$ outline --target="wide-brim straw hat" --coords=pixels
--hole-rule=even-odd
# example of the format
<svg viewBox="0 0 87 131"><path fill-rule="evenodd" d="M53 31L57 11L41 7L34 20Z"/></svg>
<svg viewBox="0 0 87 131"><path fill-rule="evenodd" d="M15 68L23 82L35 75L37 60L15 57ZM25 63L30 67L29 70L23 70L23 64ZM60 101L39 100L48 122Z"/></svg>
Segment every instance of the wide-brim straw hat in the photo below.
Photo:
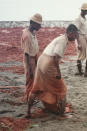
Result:
<svg viewBox="0 0 87 131"><path fill-rule="evenodd" d="M83 3L80 9L83 10L87 10L87 3Z"/></svg>
<svg viewBox="0 0 87 131"><path fill-rule="evenodd" d="M42 24L42 16L41 15L37 13L37 14L34 15L29 19L39 24Z"/></svg>

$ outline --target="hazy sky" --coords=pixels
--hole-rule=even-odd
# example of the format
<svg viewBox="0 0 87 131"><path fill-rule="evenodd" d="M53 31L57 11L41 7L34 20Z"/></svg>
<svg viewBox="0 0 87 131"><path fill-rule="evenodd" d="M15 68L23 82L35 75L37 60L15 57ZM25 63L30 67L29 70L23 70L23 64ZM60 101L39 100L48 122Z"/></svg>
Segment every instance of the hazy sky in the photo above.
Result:
<svg viewBox="0 0 87 131"><path fill-rule="evenodd" d="M79 15L80 11L79 7L80 8L82 4L83 3L87 3L87 0L0 0L0 21L11 21L15 20L13 21L29 20L29 19L33 14L38 13L42 14L43 18L43 20L73 20Z"/></svg>

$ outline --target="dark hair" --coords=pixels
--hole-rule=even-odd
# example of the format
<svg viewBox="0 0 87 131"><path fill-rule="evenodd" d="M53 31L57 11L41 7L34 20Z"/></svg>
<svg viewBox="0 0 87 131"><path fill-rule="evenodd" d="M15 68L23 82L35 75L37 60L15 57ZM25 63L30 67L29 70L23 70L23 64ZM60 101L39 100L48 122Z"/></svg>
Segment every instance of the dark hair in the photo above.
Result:
<svg viewBox="0 0 87 131"><path fill-rule="evenodd" d="M35 24L40 25L40 24L31 20L30 19L30 24Z"/></svg>
<svg viewBox="0 0 87 131"><path fill-rule="evenodd" d="M35 23L34 21L30 20L30 24Z"/></svg>
<svg viewBox="0 0 87 131"><path fill-rule="evenodd" d="M87 10L82 10L81 8L81 12L87 12Z"/></svg>
<svg viewBox="0 0 87 131"><path fill-rule="evenodd" d="M71 32L78 32L78 28L73 24L71 24L67 27L66 32L67 34Z"/></svg>

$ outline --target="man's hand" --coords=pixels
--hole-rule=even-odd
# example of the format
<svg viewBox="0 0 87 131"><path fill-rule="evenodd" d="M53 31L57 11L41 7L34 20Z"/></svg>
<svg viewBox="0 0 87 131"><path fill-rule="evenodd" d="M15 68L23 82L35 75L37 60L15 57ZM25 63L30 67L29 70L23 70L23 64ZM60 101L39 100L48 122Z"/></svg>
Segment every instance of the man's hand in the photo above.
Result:
<svg viewBox="0 0 87 131"><path fill-rule="evenodd" d="M33 79L33 73L30 73L30 78Z"/></svg>
<svg viewBox="0 0 87 131"><path fill-rule="evenodd" d="M29 71L30 75L30 77L32 80L34 76L33 73L32 69L31 67Z"/></svg>
<svg viewBox="0 0 87 131"><path fill-rule="evenodd" d="M35 64L37 67L37 59L35 59Z"/></svg>
<svg viewBox="0 0 87 131"><path fill-rule="evenodd" d="M37 67L37 54L35 57L35 64Z"/></svg>
<svg viewBox="0 0 87 131"><path fill-rule="evenodd" d="M82 50L82 47L79 43L78 48L78 50Z"/></svg>

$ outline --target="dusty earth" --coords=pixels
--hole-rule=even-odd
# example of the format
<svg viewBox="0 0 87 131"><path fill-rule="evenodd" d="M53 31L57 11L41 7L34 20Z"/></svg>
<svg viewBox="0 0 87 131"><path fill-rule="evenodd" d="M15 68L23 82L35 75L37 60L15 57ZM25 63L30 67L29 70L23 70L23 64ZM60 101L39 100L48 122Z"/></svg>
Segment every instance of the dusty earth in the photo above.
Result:
<svg viewBox="0 0 87 131"><path fill-rule="evenodd" d="M23 66L22 59L22 54L20 41L23 28L22 27L20 28L1 28L0 31L0 131L87 131L87 79L83 76L76 76L74 75L76 71L76 51L75 44L73 43L68 44L64 57L60 65L62 76L67 86L67 99L68 103L70 103L72 107L71 113L66 112L66 118L62 119L62 118L55 114L50 113L43 113L41 109L43 106L41 102L39 102L31 108L33 113L32 119L25 119L24 116L26 114L27 108L27 103L23 102L23 98L25 91L25 79ZM48 43L54 38L65 32L65 28L60 28L54 27L56 28L43 28L37 33L38 43L39 41L40 50L39 55L43 50ZM83 61L83 72L84 70L85 66Z"/></svg>

